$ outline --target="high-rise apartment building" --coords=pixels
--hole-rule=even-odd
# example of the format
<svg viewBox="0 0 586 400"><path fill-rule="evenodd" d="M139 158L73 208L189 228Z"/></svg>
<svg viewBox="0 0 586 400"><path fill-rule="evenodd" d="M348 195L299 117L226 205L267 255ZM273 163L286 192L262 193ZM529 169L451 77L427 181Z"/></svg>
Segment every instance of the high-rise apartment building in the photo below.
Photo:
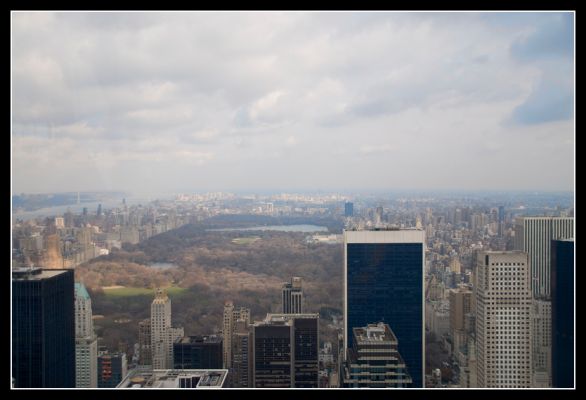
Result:
<svg viewBox="0 0 586 400"><path fill-rule="evenodd" d="M138 336L139 352L139 356L138 365L148 365L152 366L151 347L151 319L145 319L140 321L138 325Z"/></svg>
<svg viewBox="0 0 586 400"><path fill-rule="evenodd" d="M282 287L282 313L287 314L298 314L303 313L303 299L302 282L302 278L293 276L290 283L284 283Z"/></svg>
<svg viewBox="0 0 586 400"><path fill-rule="evenodd" d="M412 381L412 387L424 387L424 339L425 335L424 316L424 296L425 232L421 230L397 230L386 229L365 231L344 231L344 349L353 348L352 330L373 323L382 322L391 326L398 341L398 350L403 358Z"/></svg>
<svg viewBox="0 0 586 400"><path fill-rule="evenodd" d="M527 254L521 251L499 252L478 252L476 269L478 285L475 292L476 300L476 355L478 387L495 388L526 388L531 386L532 372L531 323L531 311L532 299L529 282L530 274Z"/></svg>
<svg viewBox="0 0 586 400"><path fill-rule="evenodd" d="M236 325L232 337L232 387L252 387L252 361L253 357L252 352L252 336L251 327L246 320L242 319L236 320Z"/></svg>
<svg viewBox="0 0 586 400"><path fill-rule="evenodd" d="M98 350L97 343L97 337L94 332L92 316L91 299L84 285L80 283L75 283L74 287L75 291L75 347L76 369L76 388L97 388L97 354Z"/></svg>
<svg viewBox="0 0 586 400"><path fill-rule="evenodd" d="M448 292L449 302L450 334L452 338L453 346L456 350L467 345L467 333L465 329L465 316L473 311L472 308L472 298L473 294L471 290L463 287L455 289L450 289Z"/></svg>
<svg viewBox="0 0 586 400"><path fill-rule="evenodd" d="M171 326L171 302L165 291L160 288L156 290L155 298L152 303L151 308L151 357L153 369L170 369L173 365L173 345L174 341L184 336L183 328L175 328Z"/></svg>
<svg viewBox="0 0 586 400"><path fill-rule="evenodd" d="M253 327L253 384L255 388L274 388L281 387L304 388L318 388L319 344L319 314L268 314L264 321L255 323Z"/></svg>
<svg viewBox="0 0 586 400"><path fill-rule="evenodd" d="M75 332L74 309L74 270L59 270L55 269L45 270L38 268L13 268L12 273L12 375L15 388L75 388Z"/></svg>
<svg viewBox="0 0 586 400"><path fill-rule="evenodd" d="M574 238L574 219L570 217L521 217L516 219L515 228L515 250L523 251L527 253L529 258L529 263L531 267L531 287L534 298L550 299L551 259L551 241L559 239Z"/></svg>
<svg viewBox="0 0 586 400"><path fill-rule="evenodd" d="M353 329L353 347L348 350L347 361L342 376L343 386L351 388L398 388L411 386L412 380L407 371L403 360L398 350L398 341L388 324L379 323Z"/></svg>
<svg viewBox="0 0 586 400"><path fill-rule="evenodd" d="M241 319L250 324L250 309L242 307L236 309L232 301L226 301L224 306L223 323L223 364L225 369L230 369L232 365L232 337L237 321Z"/></svg>
<svg viewBox="0 0 586 400"><path fill-rule="evenodd" d="M575 387L575 328L574 324L575 310L575 273L574 240L569 238L564 240L553 240L551 245L552 255L551 265L552 269L551 285L552 329L552 387L559 388L570 388Z"/></svg>
<svg viewBox="0 0 586 400"><path fill-rule="evenodd" d="M205 335L203 336L194 336L184 337L173 343L174 369L222 369L223 358L222 355L222 338L218 336L213 336Z"/></svg>

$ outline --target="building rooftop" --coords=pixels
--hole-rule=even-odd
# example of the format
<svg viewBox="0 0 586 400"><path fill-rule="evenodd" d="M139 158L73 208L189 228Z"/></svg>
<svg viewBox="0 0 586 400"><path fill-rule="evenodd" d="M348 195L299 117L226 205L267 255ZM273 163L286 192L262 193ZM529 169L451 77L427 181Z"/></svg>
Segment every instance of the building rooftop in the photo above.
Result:
<svg viewBox="0 0 586 400"><path fill-rule="evenodd" d="M398 343L397 339L394 333L388 325L381 322L377 324L368 324L367 327L363 327L353 328L353 332L356 339L358 343L385 342Z"/></svg>
<svg viewBox="0 0 586 400"><path fill-rule="evenodd" d="M228 369L170 369L166 370L161 370L145 371L133 370L127 376L116 388L164 388L169 389L180 388L197 389L202 388L209 389L222 388L228 373Z"/></svg>
<svg viewBox="0 0 586 400"><path fill-rule="evenodd" d="M44 269L36 267L12 267L12 280L39 280L51 278L58 275L65 273L71 270L67 269Z"/></svg>

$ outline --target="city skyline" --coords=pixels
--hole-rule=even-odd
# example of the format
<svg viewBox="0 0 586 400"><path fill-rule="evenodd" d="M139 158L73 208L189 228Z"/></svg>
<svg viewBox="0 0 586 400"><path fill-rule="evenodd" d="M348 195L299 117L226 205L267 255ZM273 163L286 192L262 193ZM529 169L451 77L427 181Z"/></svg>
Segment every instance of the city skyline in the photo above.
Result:
<svg viewBox="0 0 586 400"><path fill-rule="evenodd" d="M164 13L80 12L15 12L11 14L12 74L12 193L105 190L172 192L211 190L361 190L377 189L432 190L436 189L574 191L574 16L573 12L465 13L343 12L179 12Z"/></svg>

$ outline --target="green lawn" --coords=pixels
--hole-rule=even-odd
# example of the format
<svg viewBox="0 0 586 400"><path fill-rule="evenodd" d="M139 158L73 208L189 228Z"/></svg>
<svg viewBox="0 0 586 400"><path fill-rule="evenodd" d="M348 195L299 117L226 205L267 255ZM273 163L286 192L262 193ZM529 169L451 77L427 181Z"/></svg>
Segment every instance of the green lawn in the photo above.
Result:
<svg viewBox="0 0 586 400"><path fill-rule="evenodd" d="M247 245L255 242L261 238L259 237L244 237L240 238L236 238L232 240L232 243L236 244L240 244Z"/></svg>
<svg viewBox="0 0 586 400"><path fill-rule="evenodd" d="M154 297L154 289L131 287L125 287L123 288L105 289L104 292L108 297L127 297L143 295L149 295ZM187 289L175 286L168 288L167 287L167 292L171 298L172 297L182 294Z"/></svg>

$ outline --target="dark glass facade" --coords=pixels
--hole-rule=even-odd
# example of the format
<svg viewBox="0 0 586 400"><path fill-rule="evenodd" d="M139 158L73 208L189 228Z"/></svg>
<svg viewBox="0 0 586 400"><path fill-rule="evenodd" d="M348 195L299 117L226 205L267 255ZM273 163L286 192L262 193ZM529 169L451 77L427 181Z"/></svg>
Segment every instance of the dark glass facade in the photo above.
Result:
<svg viewBox="0 0 586 400"><path fill-rule="evenodd" d="M318 362L319 364L318 351L319 342L318 337L318 328L319 318L296 318L293 320L294 334L294 356L294 377L295 381L294 388L318 388Z"/></svg>
<svg viewBox="0 0 586 400"><path fill-rule="evenodd" d="M274 326L254 326L254 387L259 388L287 388L291 387L291 328L289 325Z"/></svg>
<svg viewBox="0 0 586 400"><path fill-rule="evenodd" d="M181 339L173 344L174 364L174 369L223 369L222 339L218 337L200 336L192 336Z"/></svg>
<svg viewBox="0 0 586 400"><path fill-rule="evenodd" d="M115 388L125 377L127 371L125 354L114 353L116 354L105 354L98 356L98 388Z"/></svg>
<svg viewBox="0 0 586 400"><path fill-rule="evenodd" d="M574 265L574 242L570 240L552 240L551 281L552 319L552 386L558 388L574 388Z"/></svg>
<svg viewBox="0 0 586 400"><path fill-rule="evenodd" d="M352 217L353 215L353 203L349 202L346 202L345 205L345 217Z"/></svg>
<svg viewBox="0 0 586 400"><path fill-rule="evenodd" d="M412 377L412 387L423 387L423 355L424 349L423 322L423 243L347 243L347 257L347 331L348 349L353 347L352 329L374 323L381 322L388 324L394 332L399 343L398 350L405 362L408 374Z"/></svg>
<svg viewBox="0 0 586 400"><path fill-rule="evenodd" d="M12 374L16 388L75 388L75 337L74 314L74 270L43 270L27 279L24 274L15 279L17 275L13 274L12 287Z"/></svg>

